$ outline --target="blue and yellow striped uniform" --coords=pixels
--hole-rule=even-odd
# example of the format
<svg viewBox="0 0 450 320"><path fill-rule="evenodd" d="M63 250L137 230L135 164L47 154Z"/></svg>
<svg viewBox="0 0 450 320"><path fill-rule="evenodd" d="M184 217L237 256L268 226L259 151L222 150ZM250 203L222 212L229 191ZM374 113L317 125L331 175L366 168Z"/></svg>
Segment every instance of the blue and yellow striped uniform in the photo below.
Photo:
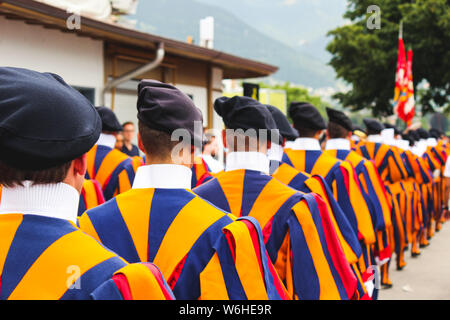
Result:
<svg viewBox="0 0 450 320"><path fill-rule="evenodd" d="M93 179L99 182L102 189L105 200L109 200L113 197L130 189L133 183L135 175L135 169L136 165L130 157L116 149L112 149L109 147L102 145L95 145L87 154L87 168L86 179Z"/></svg>
<svg viewBox="0 0 450 320"><path fill-rule="evenodd" d="M104 203L105 201L101 187L99 183L95 180L85 179L80 196L80 200L78 208L78 217L87 210L95 207L99 205Z"/></svg>
<svg viewBox="0 0 450 320"><path fill-rule="evenodd" d="M66 220L27 214L1 214L0 219L0 299L38 300L109 299L174 299L158 269L151 265L130 265L113 252L105 248L94 239L81 231L72 223Z"/></svg>
<svg viewBox="0 0 450 320"><path fill-rule="evenodd" d="M284 288L267 256L258 223L251 219L238 219L218 209L186 189L171 189L146 188L129 190L100 206L88 211L78 219L81 229L117 253L129 262L150 261L158 266L167 280L177 299L231 299L235 300L250 299L283 299L287 297Z"/></svg>
<svg viewBox="0 0 450 320"><path fill-rule="evenodd" d="M300 193L275 179L258 171L246 170L235 170L217 173L215 178L194 189L197 194L217 206L237 216L248 216L257 219L263 230L264 241L271 260L274 264L291 297L295 299L349 299L354 297L356 290L357 282L346 259L327 209L325 204L318 195Z"/></svg>

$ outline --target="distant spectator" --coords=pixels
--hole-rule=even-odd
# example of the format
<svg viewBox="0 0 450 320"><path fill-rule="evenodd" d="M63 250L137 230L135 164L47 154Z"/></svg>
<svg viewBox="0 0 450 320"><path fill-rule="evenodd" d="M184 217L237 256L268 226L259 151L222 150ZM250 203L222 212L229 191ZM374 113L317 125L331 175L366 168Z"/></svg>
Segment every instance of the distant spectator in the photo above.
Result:
<svg viewBox="0 0 450 320"><path fill-rule="evenodd" d="M116 136L115 150L116 149L120 151L122 151L122 150L124 146L124 138L122 133L118 133Z"/></svg>
<svg viewBox="0 0 450 320"><path fill-rule="evenodd" d="M135 127L133 123L134 122L125 122L123 125L123 146L121 150L124 153L131 157L140 155L138 147L132 143L133 138L134 140L135 134Z"/></svg>
<svg viewBox="0 0 450 320"><path fill-rule="evenodd" d="M202 156L209 168L212 173L216 173L222 171L224 168L222 163L216 159L217 155L218 155L219 149L218 144L216 140L216 137L211 135L206 134L206 138L207 140L203 148L203 152Z"/></svg>

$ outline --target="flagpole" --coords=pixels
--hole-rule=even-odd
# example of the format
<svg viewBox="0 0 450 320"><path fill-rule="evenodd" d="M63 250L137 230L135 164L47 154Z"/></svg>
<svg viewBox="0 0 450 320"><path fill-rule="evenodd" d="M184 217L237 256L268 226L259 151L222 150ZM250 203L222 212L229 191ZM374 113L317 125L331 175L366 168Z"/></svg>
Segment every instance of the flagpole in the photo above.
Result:
<svg viewBox="0 0 450 320"><path fill-rule="evenodd" d="M403 22L401 19L400 23L399 32L399 39L402 39L403 37Z"/></svg>

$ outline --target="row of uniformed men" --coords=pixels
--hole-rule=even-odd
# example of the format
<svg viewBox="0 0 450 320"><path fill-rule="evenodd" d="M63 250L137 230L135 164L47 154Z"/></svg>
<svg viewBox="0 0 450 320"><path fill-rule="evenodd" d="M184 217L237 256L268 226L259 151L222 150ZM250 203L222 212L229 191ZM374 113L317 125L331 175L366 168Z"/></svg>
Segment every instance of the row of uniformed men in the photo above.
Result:
<svg viewBox="0 0 450 320"><path fill-rule="evenodd" d="M369 161L350 149L351 123L343 113L329 109L328 141L325 153L321 151L317 138L326 125L314 106L302 103L293 104L289 110L297 132L290 126L285 116L275 108L264 106L247 97L219 98L214 106L228 129L279 130L280 137L266 141L259 136L243 135L243 144L236 143L236 135L223 139L229 151L225 171L196 183L207 181L191 192L193 177L191 169L194 151L176 154L177 162L173 157L174 144L170 134L181 127L190 133L194 144L203 138L194 131L194 121L202 121L201 114L189 98L172 86L153 81L141 81L138 90L139 145L146 153L146 165L118 154L108 144L109 134L115 132L109 109L95 109L57 76L20 69L2 68L0 72L0 111L1 145L9 154L0 157L0 181L4 186L0 208L0 269L1 273L0 298L79 298L112 298L249 299L365 299L376 298L372 274L374 265L387 265L393 244L397 249L399 232L394 220L405 211L400 209L402 196L393 196L379 176L392 183L396 161L395 154L384 163L372 153L386 146L380 144L371 149L369 142L357 146L360 153L376 161ZM93 191L109 201L86 212L77 220L78 191L85 196ZM42 178L46 173L67 163L63 179ZM85 173L100 187L90 189L82 184ZM67 267L78 267L78 277L68 277ZM296 139L290 149L282 149L287 139ZM382 283L389 285L386 266ZM100 136L100 119L103 119L103 132ZM266 157L269 148L272 160ZM428 200L436 196L430 192Z"/></svg>

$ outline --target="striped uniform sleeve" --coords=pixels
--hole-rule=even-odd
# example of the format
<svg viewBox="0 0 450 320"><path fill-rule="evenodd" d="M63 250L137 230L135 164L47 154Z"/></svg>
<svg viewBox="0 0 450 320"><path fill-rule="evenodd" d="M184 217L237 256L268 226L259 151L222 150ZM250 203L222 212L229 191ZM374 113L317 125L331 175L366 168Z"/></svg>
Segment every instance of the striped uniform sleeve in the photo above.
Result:
<svg viewBox="0 0 450 320"><path fill-rule="evenodd" d="M294 215L288 220L289 232L289 260L292 270L292 284L286 284L288 288L292 286L295 297L308 300L327 299L336 300L353 298L356 292L357 281L343 252L324 202L315 194L305 194L303 199L292 208Z"/></svg>
<svg viewBox="0 0 450 320"><path fill-rule="evenodd" d="M119 297L123 300L174 300L175 298L171 290L167 284L160 271L153 263L135 263L134 264L130 264L115 272L111 280L109 280L97 288L92 294L93 299L98 300L108 300L114 297Z"/></svg>

